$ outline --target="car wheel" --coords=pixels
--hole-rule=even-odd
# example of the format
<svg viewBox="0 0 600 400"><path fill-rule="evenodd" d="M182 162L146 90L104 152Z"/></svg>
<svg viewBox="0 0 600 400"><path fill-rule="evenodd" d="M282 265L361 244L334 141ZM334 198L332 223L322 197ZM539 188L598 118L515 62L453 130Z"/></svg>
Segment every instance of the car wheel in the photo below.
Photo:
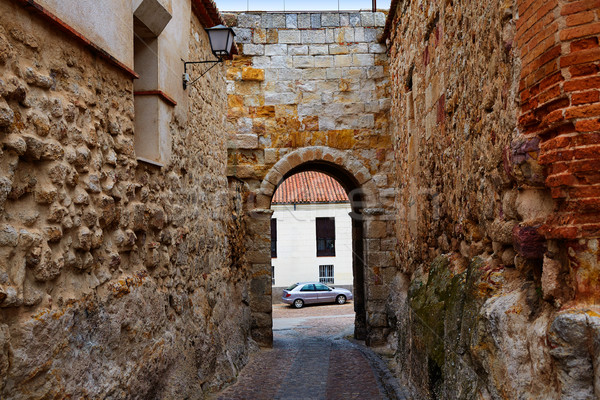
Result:
<svg viewBox="0 0 600 400"><path fill-rule="evenodd" d="M336 298L336 303L342 305L346 303L346 297L343 295L338 295Z"/></svg>
<svg viewBox="0 0 600 400"><path fill-rule="evenodd" d="M304 301L301 299L297 299L293 301L293 306L298 309L302 308L304 304Z"/></svg>

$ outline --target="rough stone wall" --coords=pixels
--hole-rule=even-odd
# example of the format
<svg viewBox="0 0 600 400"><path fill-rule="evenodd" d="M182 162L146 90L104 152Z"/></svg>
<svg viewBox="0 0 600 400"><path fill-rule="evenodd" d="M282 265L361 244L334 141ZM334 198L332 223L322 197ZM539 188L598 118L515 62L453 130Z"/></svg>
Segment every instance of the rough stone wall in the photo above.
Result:
<svg viewBox="0 0 600 400"><path fill-rule="evenodd" d="M558 211L555 193L547 188L546 171L540 163L540 140L523 134L522 112L523 69L533 57L528 53L540 50L520 40L533 22L546 18L539 29L549 35L563 36L552 19L561 13L547 2L486 0L478 2L456 1L424 2L396 1L388 23L392 101L390 124L396 154L398 262L399 269L388 304L388 319L395 321L398 337L396 357L398 375L420 397L452 399L572 398L591 399L600 395L600 375L597 371L600 335L597 291L584 302L572 302L577 288L571 276L578 268L587 289L597 287L596 239L570 244L544 236L543 225ZM589 2L569 2L586 10L592 7ZM548 20L546 5L553 12Z"/></svg>
<svg viewBox="0 0 600 400"><path fill-rule="evenodd" d="M224 71L214 71L189 90L189 103L176 106L171 122L173 158L163 169L137 162L133 148L133 83L124 73L94 56L70 38L49 28L45 20L31 15L12 2L0 1L0 397L15 399L44 398L196 398L232 379L246 361L249 344L250 312L248 305L247 269L243 260L241 192L235 183L230 192L226 176L226 139L224 131L226 101ZM195 16L192 24L190 57L201 59L210 57L207 37Z"/></svg>
<svg viewBox="0 0 600 400"><path fill-rule="evenodd" d="M326 171L335 175L334 168L351 176L354 185L347 190L360 189L371 202L362 206L371 210L364 238L369 239L370 259L360 253L361 262L367 263L365 275L366 299L367 340L374 344L383 342L387 333L387 322L382 311L386 290L383 283L393 269L393 224L392 220L394 191L389 189L393 156L388 128L389 86L387 57L384 46L377 41L383 30L386 14L366 12L361 13L316 12L312 13L239 13L226 16L227 23L234 28L240 53L228 66L227 73L229 110L227 124L229 139L228 175L242 179L248 186L249 208L249 261L253 263L254 338L267 346L271 339L271 283L269 221L271 196L285 174L302 165L328 163L333 169Z"/></svg>

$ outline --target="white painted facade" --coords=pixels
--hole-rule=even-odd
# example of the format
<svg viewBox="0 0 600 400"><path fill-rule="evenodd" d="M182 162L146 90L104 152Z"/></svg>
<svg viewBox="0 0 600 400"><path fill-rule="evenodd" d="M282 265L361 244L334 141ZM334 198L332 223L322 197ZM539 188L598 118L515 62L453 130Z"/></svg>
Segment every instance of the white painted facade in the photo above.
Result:
<svg viewBox="0 0 600 400"><path fill-rule="evenodd" d="M328 203L326 204L290 204L272 205L273 213L272 218L277 219L277 257L272 259L272 265L274 269L274 278L273 287L286 287L294 283L302 281L319 281L319 265L334 265L334 285L353 285L352 258L352 225L350 216L351 208L349 203ZM335 257L317 257L316 234L316 217L335 217Z"/></svg>

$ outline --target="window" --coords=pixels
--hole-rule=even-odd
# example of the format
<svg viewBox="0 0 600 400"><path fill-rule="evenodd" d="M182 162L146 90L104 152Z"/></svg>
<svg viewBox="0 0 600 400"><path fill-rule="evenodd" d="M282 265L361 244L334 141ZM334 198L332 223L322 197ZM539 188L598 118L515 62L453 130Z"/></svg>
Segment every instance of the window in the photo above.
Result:
<svg viewBox="0 0 600 400"><path fill-rule="evenodd" d="M330 256L335 256L335 219L332 217L326 217L324 218L316 218L316 229L317 251L317 257Z"/></svg>
<svg viewBox="0 0 600 400"><path fill-rule="evenodd" d="M300 290L301 292L314 291L315 291L315 285L313 284L305 284Z"/></svg>
<svg viewBox="0 0 600 400"><path fill-rule="evenodd" d="M277 219L273 218L271 220L271 257L273 258L277 258Z"/></svg>
<svg viewBox="0 0 600 400"><path fill-rule="evenodd" d="M327 286L323 284L315 284L315 287L317 291L332 291L332 289Z"/></svg>
<svg viewBox="0 0 600 400"><path fill-rule="evenodd" d="M276 285L275 284L275 268L276 267L272 266L272 286Z"/></svg>
<svg viewBox="0 0 600 400"><path fill-rule="evenodd" d="M319 265L319 282L327 284L333 284L334 282L334 266L332 265Z"/></svg>

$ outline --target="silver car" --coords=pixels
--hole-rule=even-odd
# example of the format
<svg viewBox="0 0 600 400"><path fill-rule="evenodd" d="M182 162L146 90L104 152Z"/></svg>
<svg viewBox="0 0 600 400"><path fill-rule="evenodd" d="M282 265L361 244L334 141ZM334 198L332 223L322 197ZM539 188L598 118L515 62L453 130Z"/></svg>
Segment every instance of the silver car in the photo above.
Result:
<svg viewBox="0 0 600 400"><path fill-rule="evenodd" d="M294 284L283 290L282 299L283 302L292 305L296 308L302 308L305 304L326 303L330 303L345 304L347 300L352 300L353 298L352 292L343 288L334 288L318 282L304 282Z"/></svg>

